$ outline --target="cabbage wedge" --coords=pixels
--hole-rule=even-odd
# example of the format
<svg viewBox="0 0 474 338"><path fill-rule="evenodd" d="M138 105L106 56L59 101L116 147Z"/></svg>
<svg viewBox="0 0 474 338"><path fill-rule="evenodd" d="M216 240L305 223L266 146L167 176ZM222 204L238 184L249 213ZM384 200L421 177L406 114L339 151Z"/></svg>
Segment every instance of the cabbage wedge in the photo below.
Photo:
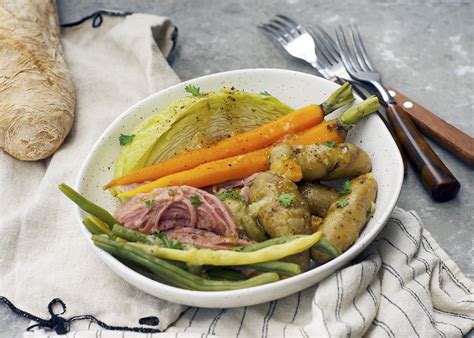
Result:
<svg viewBox="0 0 474 338"><path fill-rule="evenodd" d="M224 138L253 129L292 111L293 109L271 96L248 93L227 88L197 96L187 96L173 103L164 110L143 122L132 132L135 136L132 142L122 147L114 169L114 177L122 176L134 170L160 162L184 151L200 148L214 143Z"/></svg>

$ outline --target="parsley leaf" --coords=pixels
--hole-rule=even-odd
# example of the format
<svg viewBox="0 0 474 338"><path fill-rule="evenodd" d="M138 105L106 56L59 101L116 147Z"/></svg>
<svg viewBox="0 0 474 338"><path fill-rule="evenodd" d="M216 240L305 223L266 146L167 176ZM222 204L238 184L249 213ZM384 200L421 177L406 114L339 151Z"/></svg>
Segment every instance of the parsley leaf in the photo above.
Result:
<svg viewBox="0 0 474 338"><path fill-rule="evenodd" d="M291 194L281 194L277 199L277 201L281 203L285 208L289 208L292 204L295 198L295 196Z"/></svg>
<svg viewBox="0 0 474 338"><path fill-rule="evenodd" d="M323 145L328 146L326 147L333 148L336 144L336 142L327 142L323 143Z"/></svg>
<svg viewBox="0 0 474 338"><path fill-rule="evenodd" d="M158 238L163 242L164 246L168 248L180 250L182 249L182 245L180 241L175 239L174 239L170 241L168 238L167 234L163 232L155 232L153 235Z"/></svg>
<svg viewBox="0 0 474 338"><path fill-rule="evenodd" d="M120 134L119 139L120 146L121 145L125 145L133 141L135 134L129 135Z"/></svg>
<svg viewBox="0 0 474 338"><path fill-rule="evenodd" d="M343 208L348 205L348 201L345 199L340 200L337 204L337 208Z"/></svg>
<svg viewBox="0 0 474 338"><path fill-rule="evenodd" d="M148 208L151 208L153 205L153 200L145 200L144 202Z"/></svg>
<svg viewBox="0 0 474 338"><path fill-rule="evenodd" d="M169 246L168 247L172 249L182 250L183 249L182 245L180 241L176 239L174 239L169 242Z"/></svg>
<svg viewBox="0 0 474 338"><path fill-rule="evenodd" d="M343 184L341 190L339 191L339 195L346 195L351 193L352 191L352 187L351 189L350 183L347 179Z"/></svg>
<svg viewBox="0 0 474 338"><path fill-rule="evenodd" d="M191 94L193 95L191 96L199 96L201 95L200 88L193 85L188 85L185 87L185 91Z"/></svg>
<svg viewBox="0 0 474 338"><path fill-rule="evenodd" d="M191 204L196 207L199 207L202 203L202 202L198 196L196 195L195 195L191 197Z"/></svg>
<svg viewBox="0 0 474 338"><path fill-rule="evenodd" d="M267 96L272 96L269 92L265 91L261 92L260 91L260 95Z"/></svg>
<svg viewBox="0 0 474 338"><path fill-rule="evenodd" d="M224 190L218 193L217 196L221 201L225 201L227 199L241 200L241 197L237 190L230 189L228 190Z"/></svg>

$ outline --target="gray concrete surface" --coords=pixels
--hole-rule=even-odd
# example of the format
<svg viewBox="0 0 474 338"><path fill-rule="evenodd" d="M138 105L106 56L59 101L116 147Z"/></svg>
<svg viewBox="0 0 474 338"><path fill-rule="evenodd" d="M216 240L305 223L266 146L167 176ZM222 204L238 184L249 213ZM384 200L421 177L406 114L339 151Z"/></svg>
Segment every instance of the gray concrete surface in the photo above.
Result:
<svg viewBox="0 0 474 338"><path fill-rule="evenodd" d="M296 19L309 26L318 23L331 30L338 24L357 23L365 39L367 49L377 67L382 71L387 84L391 85L469 134L473 135L474 79L473 49L474 33L474 3L467 1L349 1L261 1L253 0L237 1L199 0L195 1L151 0L138 1L120 0L57 0L61 22L74 21L100 8L119 9L163 15L171 18L179 28L178 45L170 61L175 71L183 81L204 75L233 69L267 67L291 69L311 73L312 69L286 55L256 29L256 25L263 22L276 13L283 13ZM412 169L408 172L398 204L402 208L415 210L420 216L426 227L468 277L474 277L473 256L474 193L473 188L473 169L434 144L434 149L461 182L462 190L454 200L444 203L436 203L429 198ZM15 318L4 307L0 307L0 337L18 337L28 322Z"/></svg>

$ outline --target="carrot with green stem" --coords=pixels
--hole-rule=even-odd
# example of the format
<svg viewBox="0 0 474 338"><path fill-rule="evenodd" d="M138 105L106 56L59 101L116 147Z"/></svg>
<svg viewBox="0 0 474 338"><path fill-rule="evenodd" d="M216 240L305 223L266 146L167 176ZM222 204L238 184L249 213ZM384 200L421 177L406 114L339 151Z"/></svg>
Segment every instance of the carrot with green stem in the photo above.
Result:
<svg viewBox="0 0 474 338"><path fill-rule="evenodd" d="M242 133L221 141L212 146L187 152L173 157L167 160L145 168L139 169L121 177L114 179L103 187L107 189L117 186L158 179L165 176L194 168L202 164L251 152L270 146L286 135L290 134L294 134L319 124L323 121L325 115L329 114L339 108L344 106L353 101L352 88L350 84L346 83L337 89L326 101L319 105L312 104L300 109L287 114L275 120L247 132Z"/></svg>
<svg viewBox="0 0 474 338"><path fill-rule="evenodd" d="M272 146L256 151L203 164L192 169L179 172L162 177L156 180L138 187L132 190L119 194L118 197L122 199L126 199L141 193L145 193L160 187L186 185L199 188L216 184L231 180L241 179L249 176L255 173L268 170L270 167L270 156ZM282 142L297 145L330 142L339 143L344 141L348 131L359 121L366 116L378 110L380 107L377 97L373 96L366 100L351 107L338 118L320 125L311 128L282 141Z"/></svg>

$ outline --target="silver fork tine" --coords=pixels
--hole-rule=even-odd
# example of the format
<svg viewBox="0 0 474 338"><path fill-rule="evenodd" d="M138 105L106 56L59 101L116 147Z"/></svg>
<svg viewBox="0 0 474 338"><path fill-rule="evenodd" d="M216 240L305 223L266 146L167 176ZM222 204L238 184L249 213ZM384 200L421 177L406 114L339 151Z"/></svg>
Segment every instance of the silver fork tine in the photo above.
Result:
<svg viewBox="0 0 474 338"><path fill-rule="evenodd" d="M321 66L321 63L316 54L314 39L303 26L287 16L279 14L272 18L266 23L259 27L273 40L277 42L292 56L305 61L315 68L320 74L326 78L330 78L335 75L331 75L326 68Z"/></svg>
<svg viewBox="0 0 474 338"><path fill-rule="evenodd" d="M263 25L272 30L282 38L286 43L292 40L292 38L289 34L284 31L279 27L271 23Z"/></svg>
<svg viewBox="0 0 474 338"><path fill-rule="evenodd" d="M321 61L322 60L321 64L326 67L330 67L333 65L333 61L326 54L326 53L322 47L321 49L321 43L320 38L316 33L310 26L308 29L310 34L313 38L315 42L315 45L316 53Z"/></svg>
<svg viewBox="0 0 474 338"><path fill-rule="evenodd" d="M354 25L355 29L355 36L357 41L360 48L361 53L364 61L370 71L374 71L374 68L369 58L364 45L359 31L357 25Z"/></svg>
<svg viewBox="0 0 474 338"><path fill-rule="evenodd" d="M306 32L305 28L296 22L292 19L284 15L278 14L275 16L281 19L281 20L285 22L290 26L297 30L300 33L304 33Z"/></svg>
<svg viewBox="0 0 474 338"><path fill-rule="evenodd" d="M318 25L316 25L316 26L322 35L327 41L331 49L333 54L335 57L340 59L340 57L341 57L337 48L337 44L336 43L333 39L326 31L322 26Z"/></svg>
<svg viewBox="0 0 474 338"><path fill-rule="evenodd" d="M346 35L344 33L344 39L348 47L349 56L350 58L354 68L358 71L364 71L363 67L359 62L359 57L358 52L355 46L355 42L351 33L350 25L349 27L348 25L349 35L351 39L346 39Z"/></svg>
<svg viewBox="0 0 474 338"><path fill-rule="evenodd" d="M323 37L315 31L312 30L313 34L313 38L315 39L316 43L316 45L328 61L330 65L332 65L338 62L337 60L332 53L328 48L327 43L325 42Z"/></svg>
<svg viewBox="0 0 474 338"><path fill-rule="evenodd" d="M258 27L266 32L279 43L283 45L283 46L287 44L287 40L281 35L280 36L279 32L270 27L269 26L268 24L264 24L260 26L258 26Z"/></svg>
<svg viewBox="0 0 474 338"><path fill-rule="evenodd" d="M275 26L280 28L283 32L292 38L295 38L301 34L295 29L285 23L275 19L271 19L269 22Z"/></svg>
<svg viewBox="0 0 474 338"><path fill-rule="evenodd" d="M352 61L349 51L349 47L343 31L341 26L338 26L336 30L336 37L338 46L341 52L340 54L344 64L347 69L348 69L349 73L355 73L357 72Z"/></svg>
<svg viewBox="0 0 474 338"><path fill-rule="evenodd" d="M368 66L363 59L362 54L362 52L359 44L356 40L353 28L349 24L348 28L349 32L354 48L354 53L358 63L360 67L363 71L370 71L369 67Z"/></svg>
<svg viewBox="0 0 474 338"><path fill-rule="evenodd" d="M348 49L349 53L349 57L352 63L354 68L358 71L363 71L363 69L358 60L357 56L357 52L353 44L351 46L351 43L349 39L346 39L346 35L344 35L344 39L349 47Z"/></svg>

